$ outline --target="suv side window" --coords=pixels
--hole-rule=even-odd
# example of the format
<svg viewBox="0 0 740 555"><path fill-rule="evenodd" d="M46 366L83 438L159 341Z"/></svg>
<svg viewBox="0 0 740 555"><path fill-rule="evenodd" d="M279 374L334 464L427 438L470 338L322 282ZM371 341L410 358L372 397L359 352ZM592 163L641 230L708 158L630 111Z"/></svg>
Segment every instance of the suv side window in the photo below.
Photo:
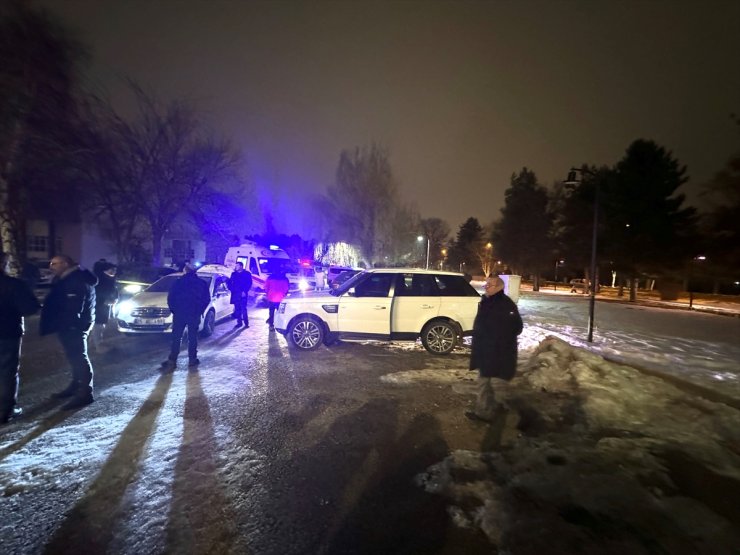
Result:
<svg viewBox="0 0 740 555"><path fill-rule="evenodd" d="M463 276L447 275L435 275L434 277L441 296L480 296L478 292L471 286Z"/></svg>
<svg viewBox="0 0 740 555"><path fill-rule="evenodd" d="M379 273L368 274L368 277L360 283L355 286L355 297L387 297L395 274Z"/></svg>
<svg viewBox="0 0 740 555"><path fill-rule="evenodd" d="M396 283L395 296L438 296L439 292L435 283L433 276L428 274L399 274Z"/></svg>

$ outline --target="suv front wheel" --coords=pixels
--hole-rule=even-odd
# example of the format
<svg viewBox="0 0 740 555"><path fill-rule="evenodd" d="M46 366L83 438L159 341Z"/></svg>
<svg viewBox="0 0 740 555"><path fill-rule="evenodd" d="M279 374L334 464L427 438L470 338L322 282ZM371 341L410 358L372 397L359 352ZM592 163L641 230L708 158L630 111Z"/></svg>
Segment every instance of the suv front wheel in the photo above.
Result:
<svg viewBox="0 0 740 555"><path fill-rule="evenodd" d="M447 355L455 348L457 341L457 331L454 325L446 321L438 320L428 323L423 329L421 335L422 344L427 351L433 354L440 355Z"/></svg>
<svg viewBox="0 0 740 555"><path fill-rule="evenodd" d="M299 349L307 351L314 350L320 346L324 340L324 332L323 327L320 322L310 316L299 316L290 325L288 331L288 336L292 344Z"/></svg>

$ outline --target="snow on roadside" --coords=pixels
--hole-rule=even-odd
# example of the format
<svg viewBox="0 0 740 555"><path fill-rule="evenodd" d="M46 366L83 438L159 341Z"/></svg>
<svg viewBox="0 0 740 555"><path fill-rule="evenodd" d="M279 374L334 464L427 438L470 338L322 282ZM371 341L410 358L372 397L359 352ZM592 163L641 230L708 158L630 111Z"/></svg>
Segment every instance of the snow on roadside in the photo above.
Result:
<svg viewBox="0 0 740 555"><path fill-rule="evenodd" d="M733 500L740 498L740 410L688 394L661 380L624 365L608 362L598 355L573 346L556 337L547 337L535 349L530 348L541 332L529 329L523 338L523 356L519 374L506 388L499 388L502 405L493 424L486 427L483 451L456 451L417 477L418 484L429 492L447 497L450 516L457 525L481 529L500 551L520 554L581 552L678 553L731 553L740 542L740 511ZM465 368L444 371L440 368L384 377L384 381L401 384L418 379L453 382L464 378Z"/></svg>

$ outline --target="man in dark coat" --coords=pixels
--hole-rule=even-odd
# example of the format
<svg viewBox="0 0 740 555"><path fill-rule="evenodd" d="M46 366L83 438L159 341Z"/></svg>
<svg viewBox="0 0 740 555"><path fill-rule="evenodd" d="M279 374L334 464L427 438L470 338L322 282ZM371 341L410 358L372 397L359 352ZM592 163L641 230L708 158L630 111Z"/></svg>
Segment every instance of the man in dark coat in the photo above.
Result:
<svg viewBox="0 0 740 555"><path fill-rule="evenodd" d="M211 297L208 284L197 275L195 266L187 263L184 268L185 274L176 280L169 291L167 301L169 307L173 314L172 342L169 358L162 364L163 370L172 371L176 367L177 359L181 345L182 336L186 327L188 331L188 345L189 367L196 367L200 362L197 357L198 328L204 312L210 303Z"/></svg>
<svg viewBox="0 0 740 555"><path fill-rule="evenodd" d="M0 253L0 423L6 423L12 419L21 415L22 409L17 406L21 345L24 332L24 317L36 313L40 306L30 287L23 280L7 276L7 268L8 256L4 253Z"/></svg>
<svg viewBox="0 0 740 555"><path fill-rule="evenodd" d="M87 341L93 322L93 315L95 303L95 287L97 280L93 273L77 265L69 256L59 255L51 259L50 267L54 276L50 290L43 303L40 324L40 335L57 334L72 370L72 381L68 387L53 396L59 398L73 397L63 408L68 409L80 408L93 402L93 369L88 356Z"/></svg>
<svg viewBox="0 0 740 555"><path fill-rule="evenodd" d="M94 326L90 336L90 340L93 351L97 351L100 347L105 335L105 329L110 317L111 309L118 299L118 291L116 283L116 276L117 267L113 264L109 262L96 262L97 270L93 270L98 280L98 283L95 288L96 295L95 314Z"/></svg>
<svg viewBox="0 0 740 555"><path fill-rule="evenodd" d="M248 293L252 285L252 277L250 272L245 270L242 262L236 262L235 266L235 270L231 275L228 284L231 294L230 302L234 305L234 317L237 321L235 328L241 327L243 320L245 328L249 328L249 324L247 308Z"/></svg>
<svg viewBox="0 0 740 555"><path fill-rule="evenodd" d="M523 324L516 305L503 291L505 283L499 276L489 276L486 281L484 295L480 303L474 323L470 365L470 370L479 370L478 389L475 410L465 412L467 417L474 420L491 421L494 413L495 399L491 379L496 378L508 381L515 376L517 361L517 336L522 332Z"/></svg>

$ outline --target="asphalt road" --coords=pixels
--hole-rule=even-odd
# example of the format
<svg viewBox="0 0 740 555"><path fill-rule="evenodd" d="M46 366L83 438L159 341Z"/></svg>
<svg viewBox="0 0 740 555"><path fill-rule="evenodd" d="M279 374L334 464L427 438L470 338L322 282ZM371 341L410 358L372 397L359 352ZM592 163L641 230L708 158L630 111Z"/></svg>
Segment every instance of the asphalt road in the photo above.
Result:
<svg viewBox="0 0 740 555"><path fill-rule="evenodd" d="M482 431L466 421L462 413L471 397L451 393L450 388L421 381L405 387L382 382L381 376L398 371L434 368L465 369L468 360L465 349L448 357L431 357L420 345L343 343L308 354L289 350L284 338L266 329L266 310L251 310L252 328L233 331L231 320L220 324L214 336L201 342L199 371L190 373L182 364L173 374L162 375L157 366L167 355L168 339L160 336L129 337L110 332L106 352L93 355L97 402L74 413L64 412L48 396L68 383L66 364L54 337L37 338L35 318L30 319L22 364L21 402L26 412L23 418L0 431L0 463L22 478L36 474L34 486L4 484L5 494L0 500L0 538L5 553L353 553L484 553L492 547L481 532L457 528L450 519L443 499L424 492L413 480L416 475L445 458L453 449L480 445ZM467 373L461 386L471 388L473 374Z"/></svg>

